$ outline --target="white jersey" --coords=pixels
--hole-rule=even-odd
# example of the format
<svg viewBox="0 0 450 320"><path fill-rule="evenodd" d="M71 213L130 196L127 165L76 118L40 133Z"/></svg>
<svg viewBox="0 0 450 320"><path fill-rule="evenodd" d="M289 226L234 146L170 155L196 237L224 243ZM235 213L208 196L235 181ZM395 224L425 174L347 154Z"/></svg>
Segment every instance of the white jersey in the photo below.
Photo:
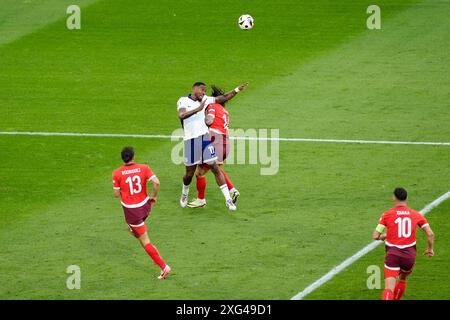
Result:
<svg viewBox="0 0 450 320"><path fill-rule="evenodd" d="M184 140L187 140L201 136L208 133L208 128L205 123L205 113L204 111L208 105L215 102L215 98L204 95L203 100L207 99L203 110L183 120ZM197 100L194 100L188 96L186 97L182 97L178 100L177 105L177 111L181 108L185 108L188 112L200 106L201 102Z"/></svg>

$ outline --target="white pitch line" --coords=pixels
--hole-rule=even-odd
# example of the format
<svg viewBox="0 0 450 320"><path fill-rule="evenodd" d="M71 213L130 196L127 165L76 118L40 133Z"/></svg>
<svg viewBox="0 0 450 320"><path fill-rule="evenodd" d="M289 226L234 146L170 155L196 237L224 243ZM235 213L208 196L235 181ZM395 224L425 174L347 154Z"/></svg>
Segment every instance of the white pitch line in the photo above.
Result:
<svg viewBox="0 0 450 320"><path fill-rule="evenodd" d="M296 295L291 298L291 300L300 300L312 292L317 289L330 280L336 275L365 255L383 243L382 241L373 241L352 256L348 258L337 266L333 267L330 271L307 287ZM450 198L450 191L449 191L432 202L426 205L420 212L425 215L440 204L446 200Z"/></svg>
<svg viewBox="0 0 450 320"><path fill-rule="evenodd" d="M271 138L249 137L230 137L230 139L237 140L281 141L308 142L348 143L361 144L383 144L406 145L423 145L450 146L450 142L425 142L403 141L365 140L354 140L322 139L300 138ZM378 241L374 241L347 259L337 266L333 268L326 274L290 299L293 300L300 300L307 295L321 286L347 267L378 246L383 242ZM117 137L165 139L182 138L181 136L163 135L137 134L110 134L92 133L48 132L0 132L0 135L19 135L42 136L64 136L87 137ZM420 212L424 215L450 197L450 191L449 191L423 208Z"/></svg>
<svg viewBox="0 0 450 320"><path fill-rule="evenodd" d="M450 146L450 142L403 141L374 140L370 140L328 139L302 138L281 138L259 137L254 137L245 136L241 137L229 137L233 140L247 140L270 141L306 142L342 143L361 144L378 144L401 145L422 145L445 146ZM0 132L0 135L19 135L42 136L51 136L96 137L119 137L136 138L159 139L181 139L182 136L155 134L121 134L99 133L82 133L60 132Z"/></svg>
<svg viewBox="0 0 450 320"><path fill-rule="evenodd" d="M100 133L82 133L60 132L0 132L0 135L19 135L42 136L56 136L79 137L118 137L141 138L153 138L155 139L160 138L164 139L177 138L182 138L181 136L161 135L156 135L134 134L116 134L104 133L106 134Z"/></svg>

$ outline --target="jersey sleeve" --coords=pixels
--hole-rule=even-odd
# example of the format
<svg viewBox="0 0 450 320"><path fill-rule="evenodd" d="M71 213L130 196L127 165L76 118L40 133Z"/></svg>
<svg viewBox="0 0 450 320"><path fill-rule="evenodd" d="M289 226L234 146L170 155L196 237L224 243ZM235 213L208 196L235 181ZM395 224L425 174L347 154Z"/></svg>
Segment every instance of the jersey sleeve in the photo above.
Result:
<svg viewBox="0 0 450 320"><path fill-rule="evenodd" d="M205 95L202 101L205 101L205 105L208 106L210 104L216 103L215 102L216 98L214 97L210 97Z"/></svg>
<svg viewBox="0 0 450 320"><path fill-rule="evenodd" d="M386 212L385 214L384 212L379 220L378 224L376 228L376 232L377 230L379 233L383 233L386 228L387 224L386 219Z"/></svg>
<svg viewBox="0 0 450 320"><path fill-rule="evenodd" d="M113 189L118 190L120 190L120 181L119 179L116 170L115 172L114 170L112 179L113 181Z"/></svg>
<svg viewBox="0 0 450 320"><path fill-rule="evenodd" d="M386 218L386 213L383 213L378 223L384 227L388 226L387 225Z"/></svg>
<svg viewBox="0 0 450 320"><path fill-rule="evenodd" d="M422 215L418 213L418 220L417 224L420 228L424 228L428 226L429 226L429 224L426 218Z"/></svg>
<svg viewBox="0 0 450 320"><path fill-rule="evenodd" d="M153 172L151 168L149 166L145 167L147 168L146 172L147 180L151 180L155 178L156 176Z"/></svg>
<svg viewBox="0 0 450 320"><path fill-rule="evenodd" d="M184 105L184 100L185 99L181 98L177 101L177 110L179 110L181 108L186 108L185 103Z"/></svg>
<svg viewBox="0 0 450 320"><path fill-rule="evenodd" d="M215 117L216 113L215 107L212 105L210 105L207 109L207 115L209 115Z"/></svg>

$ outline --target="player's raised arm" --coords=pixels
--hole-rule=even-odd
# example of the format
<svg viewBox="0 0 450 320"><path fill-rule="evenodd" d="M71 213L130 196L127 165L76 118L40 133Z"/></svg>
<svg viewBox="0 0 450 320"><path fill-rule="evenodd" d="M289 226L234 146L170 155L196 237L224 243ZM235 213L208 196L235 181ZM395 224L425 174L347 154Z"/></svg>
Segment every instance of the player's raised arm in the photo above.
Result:
<svg viewBox="0 0 450 320"><path fill-rule="evenodd" d="M243 90L247 87L249 83L247 82L245 82L233 90L229 92L215 98L215 102L221 104L227 101L232 99L237 93Z"/></svg>
<svg viewBox="0 0 450 320"><path fill-rule="evenodd" d="M179 108L178 111L178 116L180 120L183 120L190 117L198 112L202 111L205 105L206 101L205 99L198 107L192 110L188 111L186 111L186 108Z"/></svg>
<svg viewBox="0 0 450 320"><path fill-rule="evenodd" d="M423 254L429 257L433 257L434 255L434 234L432 230L429 225L427 225L423 227L422 228L427 235L428 239L428 247Z"/></svg>

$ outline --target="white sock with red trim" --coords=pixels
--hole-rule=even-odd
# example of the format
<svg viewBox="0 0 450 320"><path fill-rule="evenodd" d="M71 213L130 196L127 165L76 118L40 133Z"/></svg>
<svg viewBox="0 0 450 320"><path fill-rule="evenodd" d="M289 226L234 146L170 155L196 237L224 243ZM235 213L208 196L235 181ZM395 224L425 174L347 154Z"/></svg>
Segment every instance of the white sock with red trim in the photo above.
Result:
<svg viewBox="0 0 450 320"><path fill-rule="evenodd" d="M229 190L227 184L223 184L225 185L220 186L220 188L226 200L226 201L231 200L231 198Z"/></svg>

